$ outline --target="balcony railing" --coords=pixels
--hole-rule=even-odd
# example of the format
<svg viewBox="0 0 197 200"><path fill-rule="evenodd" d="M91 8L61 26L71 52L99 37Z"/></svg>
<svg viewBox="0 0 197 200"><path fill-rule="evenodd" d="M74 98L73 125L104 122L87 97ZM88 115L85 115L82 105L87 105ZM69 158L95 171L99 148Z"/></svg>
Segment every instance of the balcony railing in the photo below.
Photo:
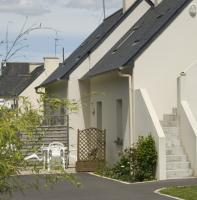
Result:
<svg viewBox="0 0 197 200"><path fill-rule="evenodd" d="M43 125L46 126L68 126L68 115L45 115L43 122Z"/></svg>

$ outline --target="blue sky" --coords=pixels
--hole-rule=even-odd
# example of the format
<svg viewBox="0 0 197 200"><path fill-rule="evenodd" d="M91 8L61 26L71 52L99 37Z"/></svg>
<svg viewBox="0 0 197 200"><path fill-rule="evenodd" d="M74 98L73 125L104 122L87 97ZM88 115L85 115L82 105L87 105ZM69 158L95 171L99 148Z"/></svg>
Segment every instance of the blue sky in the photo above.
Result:
<svg viewBox="0 0 197 200"><path fill-rule="evenodd" d="M55 38L58 38L57 47L57 56L61 57L62 48L64 47L66 56L68 56L103 20L102 0L0 0L0 42L2 43L0 46L0 55L4 55L6 51L5 42L7 28L8 30L8 35L9 47L20 30L25 21L26 17L28 17L26 25L26 28L32 25L44 27L48 27L54 30L37 30L25 36L23 41L17 46L30 46L20 51L13 57L12 61L31 61L35 62L42 61L42 58L46 56L55 56ZM107 16L119 9L122 5L122 0L105 0L106 4L106 14Z"/></svg>

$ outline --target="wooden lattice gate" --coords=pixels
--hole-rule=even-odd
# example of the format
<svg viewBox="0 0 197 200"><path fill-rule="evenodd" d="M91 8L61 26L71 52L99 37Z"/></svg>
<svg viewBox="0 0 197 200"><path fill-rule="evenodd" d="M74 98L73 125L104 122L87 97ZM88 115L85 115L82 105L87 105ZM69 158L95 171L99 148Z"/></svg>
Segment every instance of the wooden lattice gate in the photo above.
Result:
<svg viewBox="0 0 197 200"><path fill-rule="evenodd" d="M95 128L90 128L88 129L82 130L78 130L78 142L77 157L76 170L79 172L85 172L96 171L100 165L104 164L105 163L106 145L106 131Z"/></svg>

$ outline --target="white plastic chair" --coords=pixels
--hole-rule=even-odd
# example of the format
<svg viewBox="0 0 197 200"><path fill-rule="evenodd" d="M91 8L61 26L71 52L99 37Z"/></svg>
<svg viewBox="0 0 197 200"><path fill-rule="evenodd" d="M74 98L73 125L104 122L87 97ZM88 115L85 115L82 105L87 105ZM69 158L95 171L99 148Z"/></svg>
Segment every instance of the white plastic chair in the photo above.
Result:
<svg viewBox="0 0 197 200"><path fill-rule="evenodd" d="M39 157L36 153L32 153L32 154L25 157L24 156L24 160L28 161L29 160L35 160L40 161L38 162L44 161L44 157L42 156L43 157ZM44 143L41 148L40 147L41 150L41 152L44 146ZM42 164L44 165L45 163ZM43 166L43 167L44 167L44 166Z"/></svg>
<svg viewBox="0 0 197 200"><path fill-rule="evenodd" d="M30 155L25 157L24 160L26 160L35 159L39 161L43 161L43 160L42 156L40 159L36 153L34 153Z"/></svg>
<svg viewBox="0 0 197 200"><path fill-rule="evenodd" d="M61 162L61 164L64 170L65 170L65 151L66 149L62 143L58 142L53 142L49 144L47 152L47 157L48 171L50 171L51 167L51 161L53 157L56 158L60 158Z"/></svg>

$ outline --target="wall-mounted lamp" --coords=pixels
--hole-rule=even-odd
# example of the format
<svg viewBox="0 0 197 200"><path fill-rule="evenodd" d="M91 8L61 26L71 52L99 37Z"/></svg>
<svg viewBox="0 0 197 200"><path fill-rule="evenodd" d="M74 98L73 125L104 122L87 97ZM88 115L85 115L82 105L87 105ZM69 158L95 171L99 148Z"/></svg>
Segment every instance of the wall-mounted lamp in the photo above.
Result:
<svg viewBox="0 0 197 200"><path fill-rule="evenodd" d="M92 101L91 105L92 109L91 107L92 113L92 115L95 115L95 111L96 113L94 103Z"/></svg>
<svg viewBox="0 0 197 200"><path fill-rule="evenodd" d="M197 13L197 9L196 5L192 4L194 5L191 5L189 9L189 13L191 17L196 17Z"/></svg>
<svg viewBox="0 0 197 200"><path fill-rule="evenodd" d="M186 76L186 73L185 72L181 72L180 75L181 76Z"/></svg>
<svg viewBox="0 0 197 200"><path fill-rule="evenodd" d="M95 115L95 108L93 108L92 111L92 115Z"/></svg>

